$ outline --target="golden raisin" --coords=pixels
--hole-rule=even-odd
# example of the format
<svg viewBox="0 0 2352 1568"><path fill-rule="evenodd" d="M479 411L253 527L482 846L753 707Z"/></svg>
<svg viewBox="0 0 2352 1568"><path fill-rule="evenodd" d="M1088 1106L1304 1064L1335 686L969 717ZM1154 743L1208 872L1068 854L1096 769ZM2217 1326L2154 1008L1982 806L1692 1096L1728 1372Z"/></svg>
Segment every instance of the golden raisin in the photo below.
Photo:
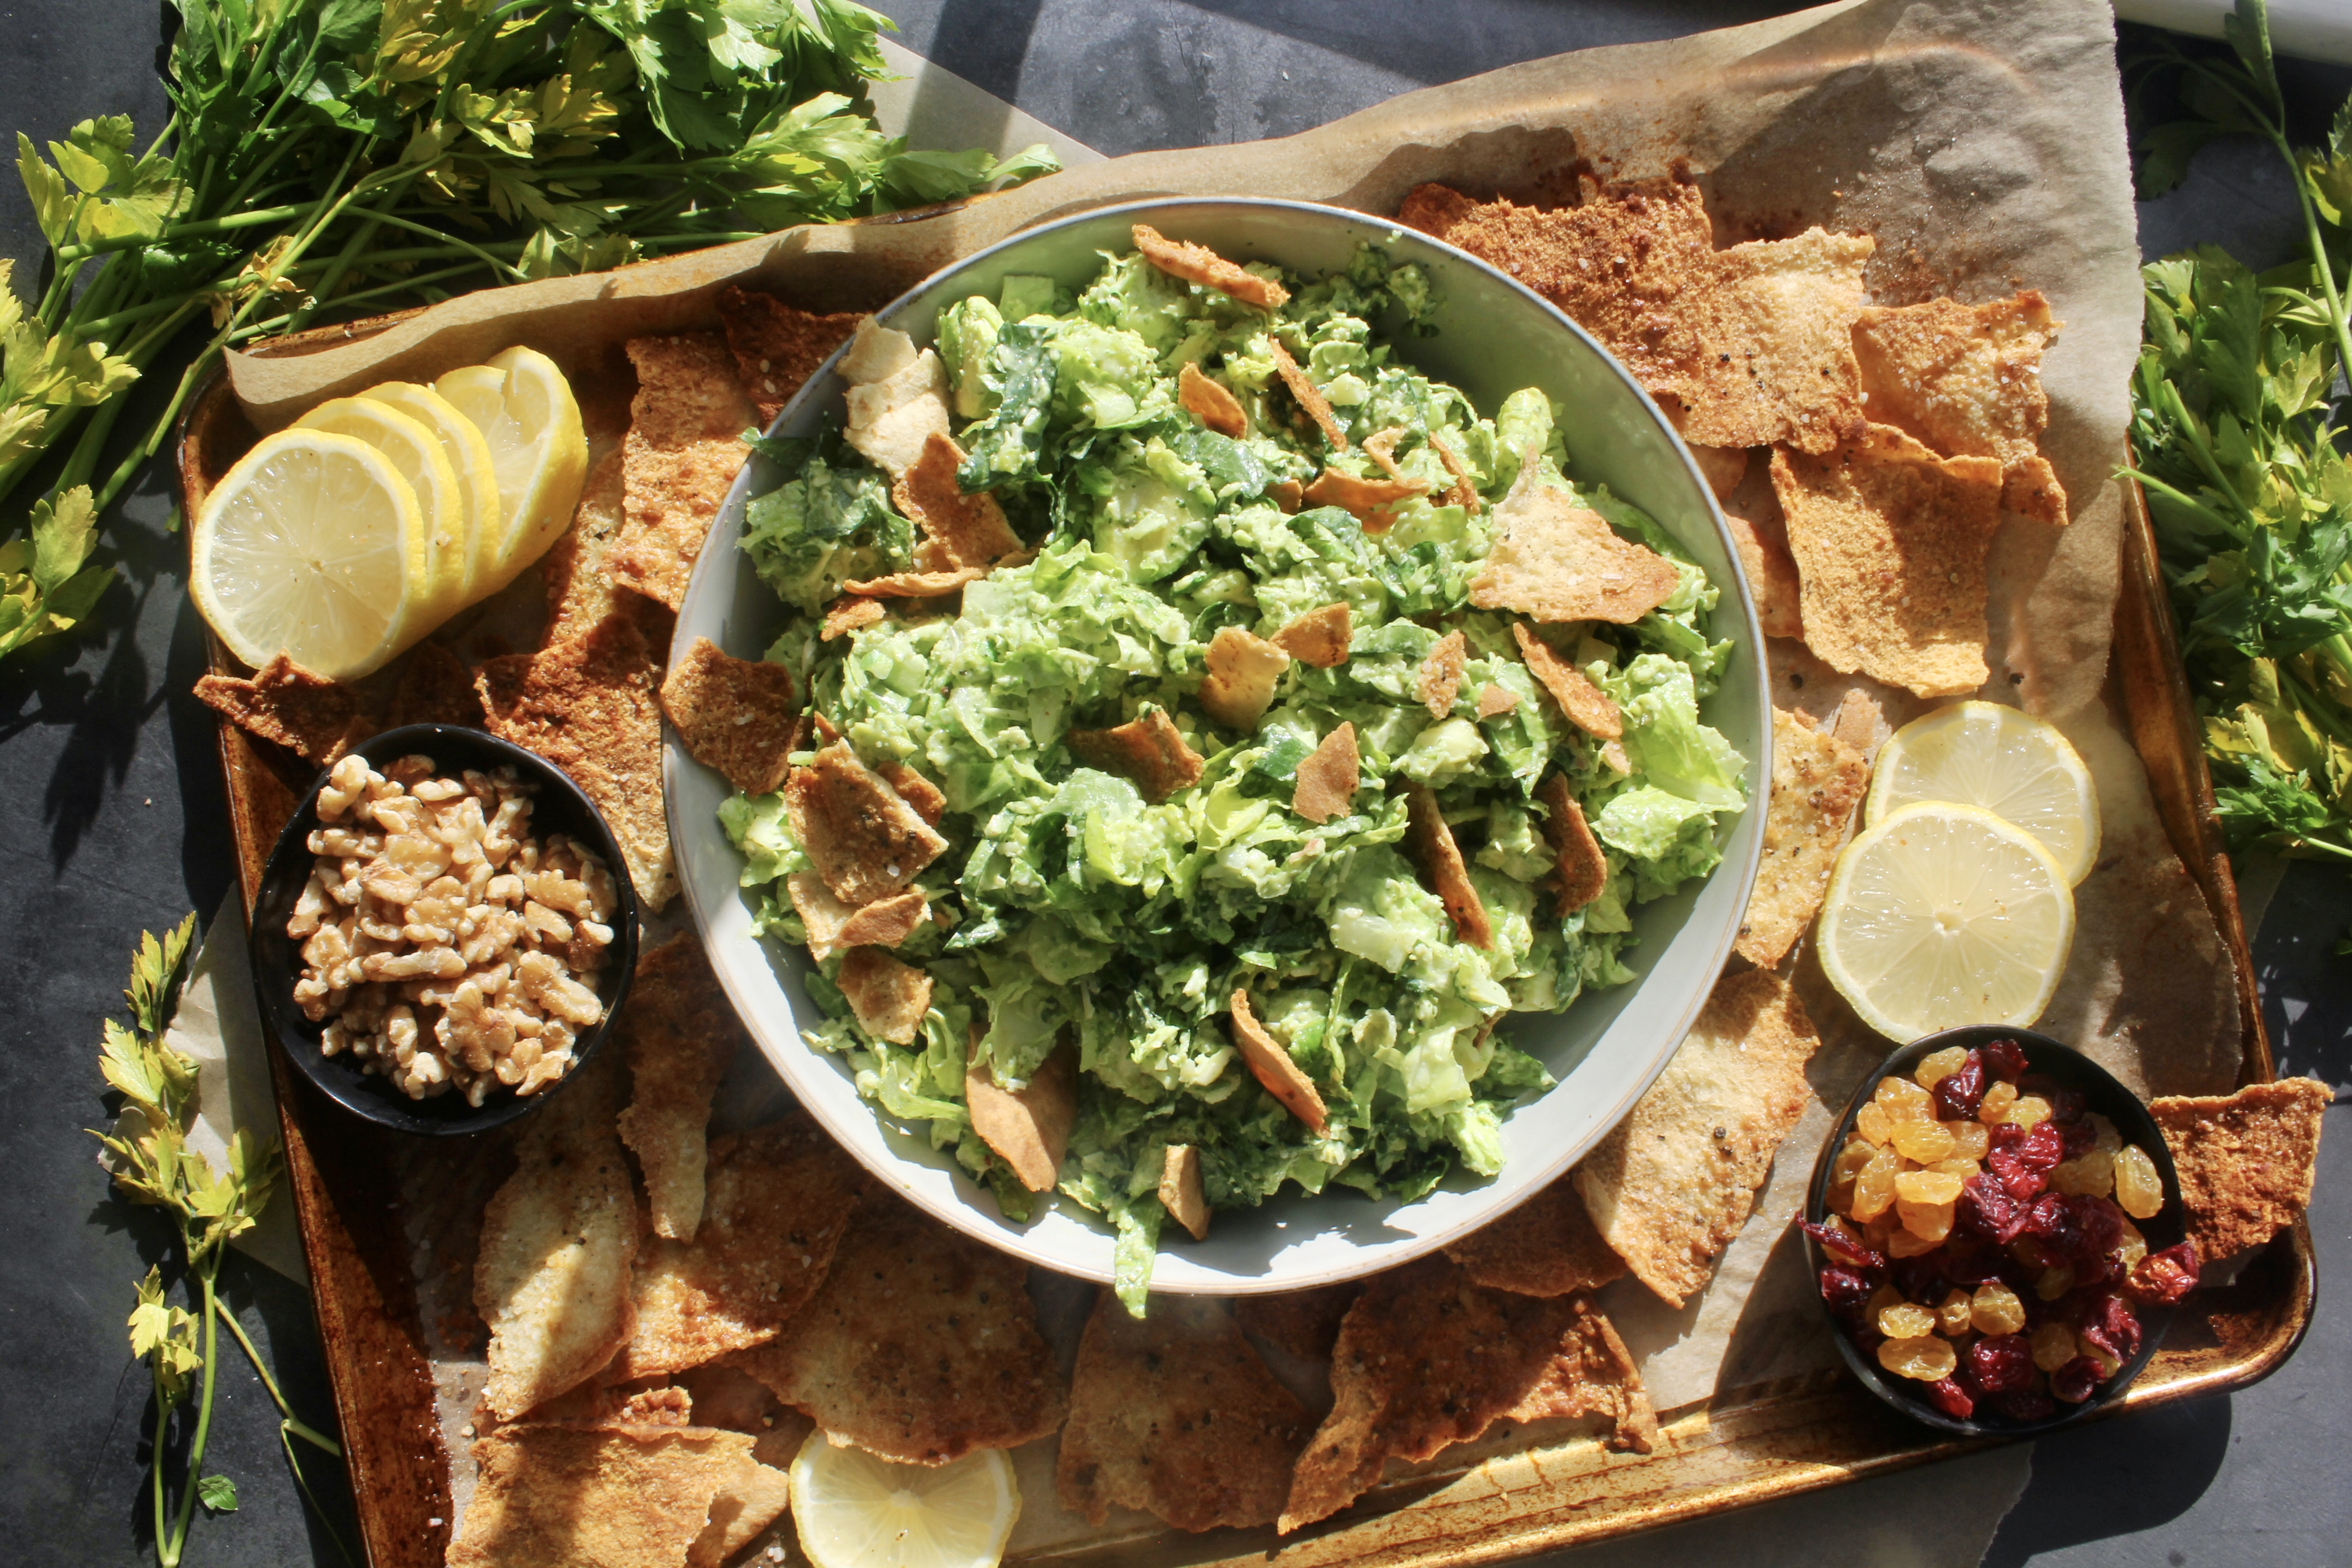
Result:
<svg viewBox="0 0 2352 1568"><path fill-rule="evenodd" d="M1865 1304L1865 1318L1874 1323L1883 1312L1906 1304L1907 1300L1901 1291L1889 1283L1877 1288Z"/></svg>
<svg viewBox="0 0 2352 1568"><path fill-rule="evenodd" d="M1890 1257L1900 1259L1921 1256L1934 1250L1942 1245L1942 1237L1919 1235L1907 1228L1893 1231L1883 1248Z"/></svg>
<svg viewBox="0 0 2352 1568"><path fill-rule="evenodd" d="M2026 1321L2026 1310L2021 1299L2003 1283L1996 1280L1979 1285L1971 1300L1971 1323L1979 1331L1990 1335L2009 1334L2020 1331Z"/></svg>
<svg viewBox="0 0 2352 1568"><path fill-rule="evenodd" d="M1924 1089L1933 1089L1942 1079L1958 1070L1967 1062L1967 1052L1964 1047L1951 1047L1930 1054L1920 1060L1914 1071L1914 1080Z"/></svg>
<svg viewBox="0 0 2352 1568"><path fill-rule="evenodd" d="M2047 1100L2037 1095L2021 1095L2011 1106L2005 1120L2009 1124L2017 1126L2030 1132L2032 1129L2050 1118L2053 1109Z"/></svg>
<svg viewBox="0 0 2352 1568"><path fill-rule="evenodd" d="M1954 1137L1937 1121L1921 1119L1901 1121L1895 1125L1892 1136L1895 1149L1906 1158L1921 1164L1929 1164L1949 1156L1955 1146Z"/></svg>
<svg viewBox="0 0 2352 1568"><path fill-rule="evenodd" d="M2061 1265L2044 1269L2036 1283L2037 1297L2045 1301L2056 1300L2074 1288L2074 1271L2070 1266Z"/></svg>
<svg viewBox="0 0 2352 1568"><path fill-rule="evenodd" d="M1996 1080L1986 1090L1979 1102L1977 1120L1987 1127L2002 1123L2007 1120L2010 1110L2019 1097L2014 1086L2003 1080Z"/></svg>
<svg viewBox="0 0 2352 1568"><path fill-rule="evenodd" d="M1969 1331L1972 1322L1972 1307L1970 1296L1965 1291L1954 1288L1935 1311L1937 1331L1948 1337L1956 1337Z"/></svg>
<svg viewBox="0 0 2352 1568"><path fill-rule="evenodd" d="M2102 1379L2111 1376L2119 1369L2121 1363L2086 1337L2078 1332L2076 1339L2076 1350L2079 1354L2091 1358L2099 1367Z"/></svg>
<svg viewBox="0 0 2352 1568"><path fill-rule="evenodd" d="M1921 1170L1900 1173L1893 1179L1897 1201L1910 1205L1929 1205L1950 1204L1956 1200L1961 1190L1961 1179L1956 1174L1937 1171Z"/></svg>
<svg viewBox="0 0 2352 1568"><path fill-rule="evenodd" d="M2121 1222L2121 1237L2112 1253L2127 1275L2147 1254L2146 1239L2129 1219Z"/></svg>
<svg viewBox="0 0 2352 1568"><path fill-rule="evenodd" d="M1936 1172L1948 1173L1964 1182L1969 1177L1982 1173L1977 1160L1957 1156L1937 1162L1925 1168Z"/></svg>
<svg viewBox="0 0 2352 1568"><path fill-rule="evenodd" d="M2085 1114L2084 1122L2092 1129L2094 1135L2094 1147L2113 1155L2123 1146L2120 1136L2114 1125L2108 1119L2095 1112Z"/></svg>
<svg viewBox="0 0 2352 1568"><path fill-rule="evenodd" d="M1956 1205L1952 1202L1932 1203L1914 1203L1898 1200L1896 1207L1906 1234L1933 1244L1941 1242L1948 1236L1954 1220Z"/></svg>
<svg viewBox="0 0 2352 1568"><path fill-rule="evenodd" d="M1887 1142L1892 1130L1891 1121L1884 1106L1874 1100L1864 1104L1857 1113L1854 1131L1871 1144L1882 1145Z"/></svg>
<svg viewBox="0 0 2352 1568"><path fill-rule="evenodd" d="M2062 1322L2046 1321L2033 1329L2030 1337L2030 1345L2035 1365L2045 1373L2054 1372L2078 1354L2075 1331Z"/></svg>
<svg viewBox="0 0 2352 1568"><path fill-rule="evenodd" d="M1893 1121L1933 1120L1933 1099L1927 1091L1908 1079L1890 1076L1880 1080L1873 1097Z"/></svg>
<svg viewBox="0 0 2352 1568"><path fill-rule="evenodd" d="M2134 1219L2148 1219L2159 1213L2164 1204L2160 1178L2152 1159L2138 1146L2124 1146L2114 1157L2114 1197L2118 1205Z"/></svg>
<svg viewBox="0 0 2352 1568"><path fill-rule="evenodd" d="M2115 1187L2115 1167L2113 1156L2104 1151L2095 1148L2074 1160L2063 1162L2052 1170L2049 1180L2053 1189L2068 1195L2108 1196Z"/></svg>
<svg viewBox="0 0 2352 1568"><path fill-rule="evenodd" d="M1922 1337L1886 1340L1878 1347L1877 1357L1882 1367L1894 1374L1933 1384L1951 1375L1957 1367L1958 1358L1950 1341L1929 1335Z"/></svg>
<svg viewBox="0 0 2352 1568"><path fill-rule="evenodd" d="M1990 1130L1984 1123L1975 1121L1947 1121L1944 1125L1954 1136L1954 1156L1979 1163L1984 1160L1990 1151Z"/></svg>
<svg viewBox="0 0 2352 1568"><path fill-rule="evenodd" d="M1880 1311L1875 1321L1879 1331L1891 1339L1918 1338L1933 1332L1937 1321L1937 1316L1925 1307L1906 1300Z"/></svg>
<svg viewBox="0 0 2352 1568"><path fill-rule="evenodd" d="M1896 1176L1900 1167L1899 1157L1890 1149L1878 1149L1856 1178L1851 1216L1866 1221L1884 1214L1895 1200Z"/></svg>
<svg viewBox="0 0 2352 1568"><path fill-rule="evenodd" d="M1848 1142L1832 1164L1831 1178L1825 1196L1827 1206L1835 1214L1842 1215L1851 1210L1855 1180L1874 1152L1869 1143L1858 1138Z"/></svg>

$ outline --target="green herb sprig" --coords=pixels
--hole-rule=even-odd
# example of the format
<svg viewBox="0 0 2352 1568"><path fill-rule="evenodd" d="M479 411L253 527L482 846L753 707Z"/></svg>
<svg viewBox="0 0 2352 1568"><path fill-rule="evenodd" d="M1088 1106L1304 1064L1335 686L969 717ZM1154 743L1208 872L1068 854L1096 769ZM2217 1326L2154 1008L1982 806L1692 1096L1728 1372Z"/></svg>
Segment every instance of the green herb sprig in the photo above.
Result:
<svg viewBox="0 0 2352 1568"><path fill-rule="evenodd" d="M20 132L16 164L55 263L47 287L18 299L0 262L0 500L63 449L26 535L0 552L0 656L78 625L110 580L109 568L88 566L97 517L166 438L185 401L225 349L328 320L431 301L481 285L590 271L775 230L952 199L1059 167L1043 145L1002 162L987 152L918 152L877 129L865 86L887 73L877 38L888 20L848 0L173 0L179 26L168 56L169 121L142 147L128 115L88 119L42 153ZM121 395L188 327L209 332L152 424L110 470L100 472Z"/></svg>
<svg viewBox="0 0 2352 1568"><path fill-rule="evenodd" d="M155 1414L150 1464L153 1537L159 1568L173 1568L181 1561L196 1505L219 1514L238 1506L233 1480L203 1468L215 1387L217 1331L225 1327L245 1352L280 1414L280 1438L297 1485L318 1509L293 1445L297 1438L340 1460L341 1446L297 1419L269 1370L233 1313L220 1309L215 1279L227 1243L253 1227L282 1174L279 1151L241 1127L229 1141L225 1171L186 1145L197 1108L197 1065L163 1042L196 927L192 914L160 939L147 931L134 953L127 995L132 1024L107 1019L100 1064L107 1084L123 1098L123 1115L112 1132L93 1132L109 1153L114 1184L131 1202L166 1209L177 1232L175 1278L196 1304L195 1311L174 1303L160 1266L140 1281L128 1325L132 1352L150 1363ZM186 1480L174 1505L164 1472L179 1416Z"/></svg>

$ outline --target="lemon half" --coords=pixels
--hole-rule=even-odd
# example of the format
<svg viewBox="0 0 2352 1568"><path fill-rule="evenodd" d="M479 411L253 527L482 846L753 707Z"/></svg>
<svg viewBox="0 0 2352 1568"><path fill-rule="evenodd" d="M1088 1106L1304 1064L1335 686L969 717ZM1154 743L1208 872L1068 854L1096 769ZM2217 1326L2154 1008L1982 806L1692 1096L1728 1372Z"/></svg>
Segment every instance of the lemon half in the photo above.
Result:
<svg viewBox="0 0 2352 1568"><path fill-rule="evenodd" d="M488 584L495 576L496 549L501 531L501 512L497 479L488 444L473 423L430 387L410 383L388 382L371 387L359 395L369 402L383 404L419 422L433 432L453 468L466 498L466 547L471 563L467 604L485 596Z"/></svg>
<svg viewBox="0 0 2352 1568"><path fill-rule="evenodd" d="M1816 931L1817 952L1825 975L1869 1026L1897 1042L1966 1025L2027 1026L2045 1010L2066 964L2076 920L2073 894L2063 867L2034 837L1979 806L1924 802L1900 808L1859 834L1841 855L1831 878Z"/></svg>
<svg viewBox="0 0 2352 1568"><path fill-rule="evenodd" d="M982 1450L940 1467L893 1463L851 1447L837 1446L820 1429L804 1442L787 1472L790 1507L802 1549L816 1568L996 1568L1019 1514L1020 1500L1012 1463L1001 1450Z"/></svg>
<svg viewBox="0 0 2352 1568"><path fill-rule="evenodd" d="M389 458L414 491L426 522L430 563L426 590L415 612L436 626L467 603L476 574L470 549L468 503L457 475L435 434L420 422L391 407L362 397L332 399L299 419L296 426L352 437L377 448Z"/></svg>
<svg viewBox="0 0 2352 1568"><path fill-rule="evenodd" d="M191 529L191 593L202 616L240 659L258 668L282 649L305 668L336 680L354 679L379 668L428 630L433 623L416 610L431 593L431 555L425 516L414 492L392 460L374 447L352 437L297 426L266 437L226 475L207 498Z"/></svg>
<svg viewBox="0 0 2352 1568"><path fill-rule="evenodd" d="M2062 867L2070 886L2080 884L2096 863L2102 828L2095 785L2079 754L2056 727L2015 709L1984 700L1967 700L1939 709L1899 729L1877 753L1864 820L1874 823L1917 801L1940 801L1977 805L2032 835Z"/></svg>
<svg viewBox="0 0 2352 1568"><path fill-rule="evenodd" d="M488 446L499 495L500 521L485 594L495 592L539 558L570 525L586 470L586 441L577 404L561 370L545 354L520 346L503 352L486 364L452 371L440 377L433 388L479 430Z"/></svg>

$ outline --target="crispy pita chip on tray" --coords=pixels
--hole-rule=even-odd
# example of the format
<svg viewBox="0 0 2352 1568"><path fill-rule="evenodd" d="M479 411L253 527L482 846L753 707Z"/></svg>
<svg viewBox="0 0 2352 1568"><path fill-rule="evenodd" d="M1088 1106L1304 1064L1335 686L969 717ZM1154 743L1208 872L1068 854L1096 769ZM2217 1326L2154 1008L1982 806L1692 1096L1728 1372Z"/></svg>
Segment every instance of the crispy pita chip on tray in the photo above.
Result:
<svg viewBox="0 0 2352 1568"><path fill-rule="evenodd" d="M743 394L731 353L719 332L701 331L630 340L625 348L641 384L631 405L632 421L624 443L625 520L618 542L608 552L611 570L620 583L675 611L681 605L691 571L717 511L749 454L741 435L757 422L755 410Z"/></svg>
<svg viewBox="0 0 2352 1568"><path fill-rule="evenodd" d="M1627 1267L1599 1233L1570 1175L1561 1175L1512 1210L1444 1250L1476 1284L1525 1296L1553 1297L1593 1290L1624 1275Z"/></svg>
<svg viewBox="0 0 2352 1568"><path fill-rule="evenodd" d="M625 1048L631 1076L631 1101L617 1120L620 1136L636 1158L645 1180L653 1232L666 1239L692 1240L705 1206L706 1135L714 1093L725 1069L749 1038L693 933L682 932L641 955L629 994L615 1021L616 1044Z"/></svg>
<svg viewBox="0 0 2352 1568"><path fill-rule="evenodd" d="M1108 1291L1101 1292L1081 1339L1056 1468L1056 1490L1061 1506L1099 1525L1112 1506L1141 1509L1186 1531L1269 1523L1280 1514L1292 1467L1313 1425L1310 1415L1247 1343L1226 1305L1218 1299L1155 1295L1143 1320L1132 1319Z"/></svg>
<svg viewBox="0 0 2352 1568"><path fill-rule="evenodd" d="M1153 268L1172 277L1216 289L1260 310L1274 310L1287 302L1290 294L1279 282L1250 273L1241 266L1194 242L1170 240L1150 225L1132 225L1131 236L1136 248Z"/></svg>
<svg viewBox="0 0 2352 1568"><path fill-rule="evenodd" d="M824 1286L772 1341L734 1359L784 1403L806 1412L824 1431L884 1458L905 1463L941 1465L980 1449L1014 1447L1058 1429L1068 1407L1052 1351L1041 1336L1025 1285L1026 1265L938 1223L895 1196L870 1195L835 1255Z"/></svg>
<svg viewBox="0 0 2352 1568"><path fill-rule="evenodd" d="M1815 454L1858 437L1865 422L1851 331L1866 300L1862 271L1876 247L1869 237L1832 234L1817 227L1788 239L1749 241L1715 255L1712 288L1699 303L1698 327L1701 353L1684 386L1669 395L1681 407L1680 428L1686 440L1720 447L1751 447L1779 442Z"/></svg>
<svg viewBox="0 0 2352 1568"><path fill-rule="evenodd" d="M1820 1041L1791 982L1774 972L1753 971L1718 980L1706 1007L1663 1073L1612 1132L1576 1168L1573 1180L1601 1236L1645 1285L1675 1308L1706 1285L1716 1258L1744 1226L1779 1146L1801 1114L1809 1095L1803 1069Z"/></svg>
<svg viewBox="0 0 2352 1568"><path fill-rule="evenodd" d="M783 1464L772 1464L760 1453L765 1434L753 1439L755 1463L739 1468L710 1501L705 1528L689 1547L685 1561L686 1568L720 1568L760 1537L789 1507L789 1454L782 1455Z"/></svg>
<svg viewBox="0 0 2352 1568"><path fill-rule="evenodd" d="M1630 625L1664 602L1678 584L1674 565L1646 548L1620 537L1598 513L1580 505L1570 491L1525 481L1496 509L1495 542L1469 587L1470 603L1480 609L1511 609L1542 622L1596 620Z"/></svg>
<svg viewBox="0 0 2352 1568"><path fill-rule="evenodd" d="M862 317L858 312L813 313L799 309L772 295L730 284L719 292L715 302L728 346L735 361L739 379L754 405L759 427L764 430L825 358L850 338Z"/></svg>
<svg viewBox="0 0 2352 1568"><path fill-rule="evenodd" d="M1322 739L1315 750L1297 765L1292 809L1306 820L1318 825L1347 813L1360 781L1360 757L1351 721L1342 722Z"/></svg>
<svg viewBox="0 0 2352 1568"><path fill-rule="evenodd" d="M509 1426L471 1446L479 1472L460 1534L447 1551L450 1568L677 1568L706 1527L714 1498L757 1468L750 1435L713 1429L660 1426L584 1429L562 1426Z"/></svg>
<svg viewBox="0 0 2352 1568"><path fill-rule="evenodd" d="M2189 1234L2205 1263L2219 1262L2264 1245L2304 1213L2310 1201L2324 1111L2334 1098L2327 1085L2300 1078L2249 1086L2230 1096L2158 1098L2148 1104L2175 1163Z"/></svg>
<svg viewBox="0 0 2352 1568"><path fill-rule="evenodd" d="M651 1239L639 1258L631 1293L636 1315L635 1333L605 1375L613 1382L680 1371L769 1341L822 1284L836 1247L858 1204L862 1179L855 1164L804 1112L796 1112L759 1129L712 1140L705 1182L705 1208L693 1242Z"/></svg>
<svg viewBox="0 0 2352 1568"><path fill-rule="evenodd" d="M208 674L199 678L194 686L195 696L251 734L292 750L306 761L324 767L340 758L353 744L366 738L372 726L353 686L327 679L294 663L282 651L248 679Z"/></svg>
<svg viewBox="0 0 2352 1568"><path fill-rule="evenodd" d="M650 642L666 647L669 633L669 607L620 586L610 557L623 539L625 519L625 441L616 442L590 467L570 528L558 537L541 562L548 615L541 646L551 645L581 635L615 611L637 617Z"/></svg>
<svg viewBox="0 0 2352 1568"><path fill-rule="evenodd" d="M1582 1297L1536 1298L1486 1289L1441 1254L1375 1276L1343 1318L1330 1365L1335 1404L1298 1460L1277 1528L1286 1533L1345 1509L1378 1482L1388 1458L1424 1461L1452 1444L1475 1440L1500 1419L1531 1420L1602 1414L1612 1421L1612 1445L1647 1452L1656 1440L1656 1423L1636 1373L1615 1333Z"/></svg>
<svg viewBox="0 0 2352 1568"><path fill-rule="evenodd" d="M1748 906L1735 942L1735 951L1761 969L1775 968L1811 922L1821 903L1846 831L1865 793L1870 767L1858 752L1776 707L1774 713L1772 767L1761 860Z"/></svg>
<svg viewBox="0 0 2352 1568"><path fill-rule="evenodd" d="M1409 781L1404 787L1410 819L1402 847L1454 920L1459 940L1481 950L1492 948L1495 931L1433 791L1427 785Z"/></svg>
<svg viewBox="0 0 2352 1568"><path fill-rule="evenodd" d="M780 665L727 656L707 637L698 637L687 657L669 671L659 690L659 704L691 755L723 774L731 785L748 795L765 795L779 788L787 768L788 746L799 709L791 671Z"/></svg>
<svg viewBox="0 0 2352 1568"><path fill-rule="evenodd" d="M1085 765L1121 775L1136 784L1147 801L1156 805L1200 781L1205 760L1190 747L1170 716L1155 706L1131 721L1107 730L1070 730L1064 738L1071 752Z"/></svg>
<svg viewBox="0 0 2352 1568"><path fill-rule="evenodd" d="M419 644L409 655L394 688L386 728L399 728L419 723L436 723L478 728L483 724L483 711L470 669L464 658L444 644L430 641Z"/></svg>
<svg viewBox="0 0 2352 1568"><path fill-rule="evenodd" d="M2048 402L2040 379L2041 357L2059 329L2042 294L2032 290L1971 306L1946 297L1903 308L1865 308L1853 331L1872 420L1900 428L1944 456L1992 456L2003 465L2003 506L2056 525L2067 521L2067 500L2049 463L2037 454L2037 437L2047 423Z"/></svg>
<svg viewBox="0 0 2352 1568"><path fill-rule="evenodd" d="M1347 1282L1286 1292L1240 1297L1234 1300L1234 1320L1245 1333L1300 1360L1320 1362L1328 1358L1345 1314L1363 1288L1359 1281Z"/></svg>

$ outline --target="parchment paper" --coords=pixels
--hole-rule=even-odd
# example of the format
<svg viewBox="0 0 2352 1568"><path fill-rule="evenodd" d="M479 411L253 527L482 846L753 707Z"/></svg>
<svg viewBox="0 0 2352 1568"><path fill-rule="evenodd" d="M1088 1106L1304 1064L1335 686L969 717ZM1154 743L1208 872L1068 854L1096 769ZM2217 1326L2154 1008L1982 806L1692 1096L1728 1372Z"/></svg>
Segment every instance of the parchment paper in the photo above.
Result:
<svg viewBox="0 0 2352 1568"><path fill-rule="evenodd" d="M1992 548L1989 696L2052 717L2075 740L2097 778L2106 836L2100 865L2078 892L2079 931L2068 973L2043 1025L2150 1092L2203 1091L2232 1083L2241 1045L2229 972L2211 914L2162 836L2141 767L2115 720L2106 660L2119 573L2121 500L2116 482L2141 317L2137 257L2110 16L2102 0L1854 0L1720 33L1559 57L1410 94L1296 138L1109 160L935 216L803 230L630 269L465 296L365 336L279 357L232 355L231 382L258 427L276 428L317 402L388 378L420 379L527 342L576 370L611 370L627 336L716 324L709 299L727 281L761 282L814 309L873 308L961 255L1044 219L1149 195L1266 195L1390 213L1414 184L1441 179L1482 196L1556 197L1573 166L1622 178L1659 174L1683 158L1705 189L1722 244L1823 226L1874 234L1880 246L1866 279L1879 303L1908 303L1943 292L1971 301L2038 288L2065 328L2042 367L2052 416L2042 444L2073 501L2066 529L2007 519ZM1891 1045L1863 1028L1802 952L1792 963L1824 1042L1809 1072L1816 1096L1710 1287L1675 1313L1628 1279L1601 1300L1638 1356L1662 1414L1746 1385L1831 1364L1801 1254L1785 1231L1836 1106ZM1848 685L1792 642L1772 647L1775 700L1826 717ZM1016 1551L1061 1534L1042 1507L1024 1520ZM1883 693L1890 726L1922 710L1913 699Z"/></svg>

